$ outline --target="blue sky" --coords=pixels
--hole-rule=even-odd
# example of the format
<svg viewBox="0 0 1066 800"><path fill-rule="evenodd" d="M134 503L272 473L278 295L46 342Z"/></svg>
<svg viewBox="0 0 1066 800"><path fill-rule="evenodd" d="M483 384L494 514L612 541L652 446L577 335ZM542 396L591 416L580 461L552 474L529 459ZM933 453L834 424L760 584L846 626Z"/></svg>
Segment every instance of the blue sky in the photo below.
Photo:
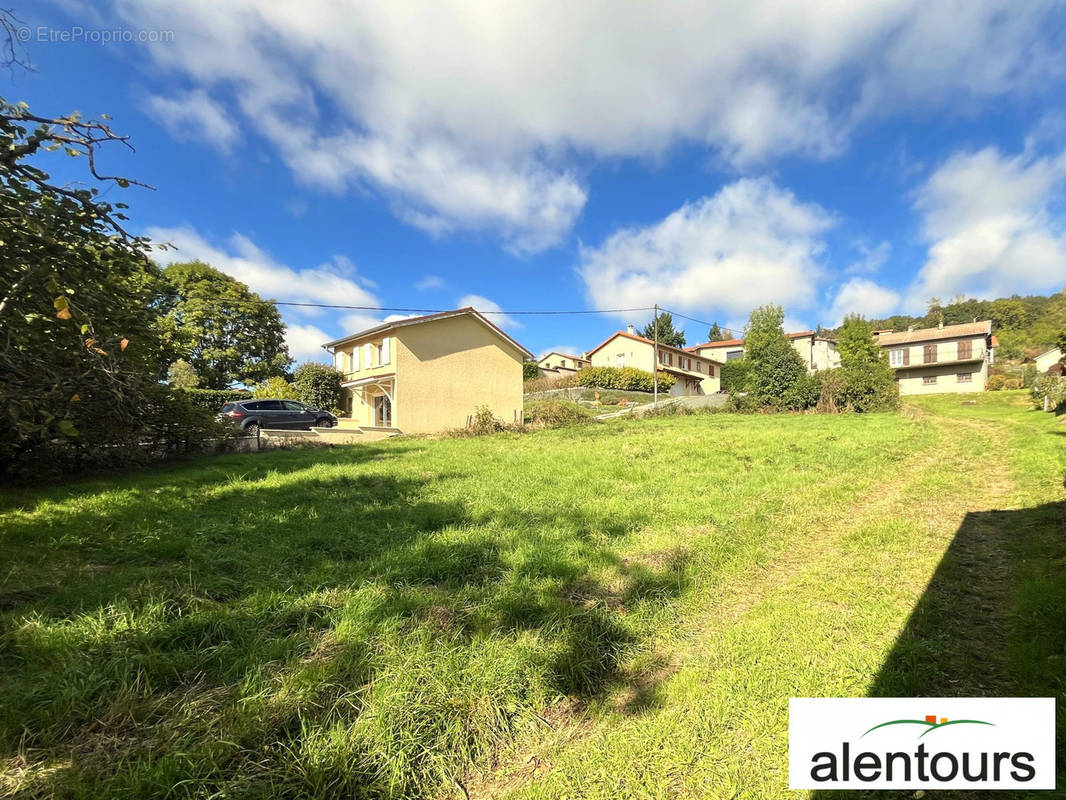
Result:
<svg viewBox="0 0 1066 800"><path fill-rule="evenodd" d="M752 307L769 301L784 304L790 328L836 325L846 311L875 316L924 310L927 299L1051 292L1066 286L1066 112L1066 13L1060 3L799 0L789 4L557 2L525 4L439 2L435 4L176 0L63 0L17 6L35 72L7 76L4 96L43 114L109 114L137 152L107 151L105 168L152 184L157 190L111 190L132 206L133 227L180 249L161 258L204 258L271 299L385 307L449 308L469 303L486 310L613 309L658 304L740 329ZM625 323L644 324L648 313L495 318L532 351L589 349ZM390 311L283 310L296 358L321 358L320 342L385 320ZM707 326L685 322L689 342L703 341ZM75 180L80 173L59 159L54 174Z"/></svg>

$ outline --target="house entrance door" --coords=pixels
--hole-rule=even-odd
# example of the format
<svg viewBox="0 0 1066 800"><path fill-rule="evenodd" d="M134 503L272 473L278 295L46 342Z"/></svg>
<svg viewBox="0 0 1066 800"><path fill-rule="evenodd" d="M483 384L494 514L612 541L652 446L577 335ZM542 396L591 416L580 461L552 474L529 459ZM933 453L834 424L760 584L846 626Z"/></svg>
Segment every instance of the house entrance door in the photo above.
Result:
<svg viewBox="0 0 1066 800"><path fill-rule="evenodd" d="M379 395L374 398L374 425L378 427L391 427L392 423L391 416L391 401L386 395Z"/></svg>

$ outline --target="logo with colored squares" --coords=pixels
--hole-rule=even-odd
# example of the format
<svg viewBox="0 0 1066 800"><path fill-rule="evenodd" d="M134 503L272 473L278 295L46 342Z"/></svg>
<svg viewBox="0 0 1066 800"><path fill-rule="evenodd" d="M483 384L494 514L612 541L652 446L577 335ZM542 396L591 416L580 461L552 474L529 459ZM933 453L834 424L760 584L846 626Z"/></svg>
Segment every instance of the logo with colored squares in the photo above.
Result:
<svg viewBox="0 0 1066 800"><path fill-rule="evenodd" d="M924 719L899 719L887 721L873 726L863 733L863 737L875 730L889 726L902 725L917 725L925 728L917 738L922 738L935 730L954 725L975 725L994 726L994 723L973 719L950 719L946 717L939 717L935 715L925 715Z"/></svg>

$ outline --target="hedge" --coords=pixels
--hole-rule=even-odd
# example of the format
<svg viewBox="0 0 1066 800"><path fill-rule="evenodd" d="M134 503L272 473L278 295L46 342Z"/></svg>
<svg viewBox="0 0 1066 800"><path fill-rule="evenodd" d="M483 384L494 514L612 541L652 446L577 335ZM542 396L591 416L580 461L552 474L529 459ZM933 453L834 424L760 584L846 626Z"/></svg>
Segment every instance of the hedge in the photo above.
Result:
<svg viewBox="0 0 1066 800"><path fill-rule="evenodd" d="M246 390L232 389L217 390L196 388L183 390L195 406L217 413L227 402L246 400L252 397L252 393Z"/></svg>
<svg viewBox="0 0 1066 800"><path fill-rule="evenodd" d="M652 392L657 381L659 391L668 391L675 383L674 377L668 374L659 372L656 380L652 373L632 367L587 367L576 374L576 383L581 386L632 391Z"/></svg>

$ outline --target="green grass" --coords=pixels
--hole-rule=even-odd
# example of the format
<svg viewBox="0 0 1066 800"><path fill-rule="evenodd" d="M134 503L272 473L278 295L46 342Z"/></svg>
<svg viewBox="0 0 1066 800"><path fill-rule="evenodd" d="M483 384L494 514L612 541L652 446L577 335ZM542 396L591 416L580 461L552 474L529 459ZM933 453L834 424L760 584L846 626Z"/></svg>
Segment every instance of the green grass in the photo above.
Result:
<svg viewBox="0 0 1066 800"><path fill-rule="evenodd" d="M923 399L921 413L840 417L710 415L623 421L522 435L386 442L341 448L223 457L36 491L4 492L0 520L0 792L45 797L259 796L266 797L632 796L785 797L788 696L941 689L960 679L990 693L1063 695L1064 647L1061 425L1018 404L1018 393L996 393L966 407L956 398ZM994 625L970 619L975 600L995 605ZM965 643L974 639L1002 654L991 660Z"/></svg>

